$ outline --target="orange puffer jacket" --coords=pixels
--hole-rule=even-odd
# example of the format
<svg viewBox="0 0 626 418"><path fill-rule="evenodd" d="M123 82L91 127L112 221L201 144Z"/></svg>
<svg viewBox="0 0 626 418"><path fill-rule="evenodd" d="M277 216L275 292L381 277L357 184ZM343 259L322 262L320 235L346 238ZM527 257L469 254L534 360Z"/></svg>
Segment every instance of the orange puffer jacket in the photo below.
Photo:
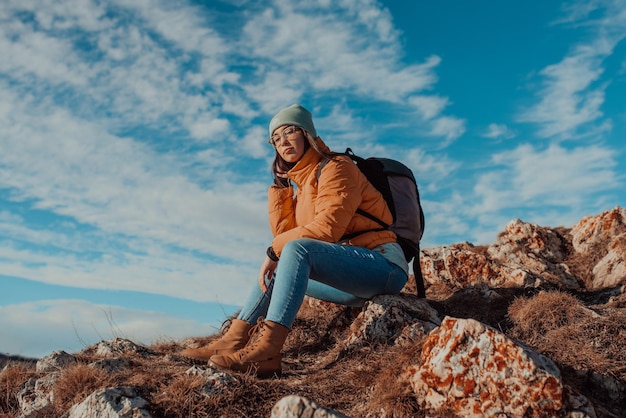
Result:
<svg viewBox="0 0 626 418"><path fill-rule="evenodd" d="M268 194L269 217L271 229L274 237L272 246L278 256L287 242L299 238L311 238L329 242L338 242L343 236L357 232L381 228L379 224L355 212L359 208L389 224L392 222L392 215L382 195L368 181L349 157L338 156L329 161L324 167L318 180L318 170L323 157L314 148L309 148L295 167L288 172L288 177L297 185L295 197L293 187L281 188L274 185L270 186ZM388 230L366 232L356 236L344 244L364 247L371 249L381 244L396 242L396 235ZM329 150L319 137L317 140L321 148Z"/></svg>

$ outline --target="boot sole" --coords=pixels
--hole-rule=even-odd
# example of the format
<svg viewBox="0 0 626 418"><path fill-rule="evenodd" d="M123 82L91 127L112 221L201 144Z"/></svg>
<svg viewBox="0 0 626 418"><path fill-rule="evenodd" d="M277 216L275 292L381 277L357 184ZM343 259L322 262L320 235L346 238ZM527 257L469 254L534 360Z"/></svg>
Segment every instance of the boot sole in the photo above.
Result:
<svg viewBox="0 0 626 418"><path fill-rule="evenodd" d="M229 355L234 353L239 349L234 349L230 350L224 350L223 352L210 354L205 356L199 355L195 355L180 353L178 353L179 356L185 358L183 359L190 360L196 362L201 362L207 364L210 360L210 358L216 355Z"/></svg>

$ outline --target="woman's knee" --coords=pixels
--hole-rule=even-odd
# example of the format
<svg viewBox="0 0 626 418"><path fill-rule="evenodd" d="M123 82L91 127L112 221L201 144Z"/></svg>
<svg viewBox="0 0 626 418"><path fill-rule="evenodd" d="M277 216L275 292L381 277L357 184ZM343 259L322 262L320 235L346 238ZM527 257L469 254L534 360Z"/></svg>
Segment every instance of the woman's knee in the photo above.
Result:
<svg viewBox="0 0 626 418"><path fill-rule="evenodd" d="M298 253L302 254L306 253L309 248L316 243L320 242L314 239L308 238L298 238L293 240L286 243L282 250L281 257L285 255L290 254Z"/></svg>

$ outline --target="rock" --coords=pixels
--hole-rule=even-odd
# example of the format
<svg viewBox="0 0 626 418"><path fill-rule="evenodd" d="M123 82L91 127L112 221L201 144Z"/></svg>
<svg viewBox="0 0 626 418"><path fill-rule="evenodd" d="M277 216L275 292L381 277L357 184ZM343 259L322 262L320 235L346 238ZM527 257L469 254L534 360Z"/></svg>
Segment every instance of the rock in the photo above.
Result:
<svg viewBox="0 0 626 418"><path fill-rule="evenodd" d="M73 406L62 418L89 418L93 417L104 418L148 418L152 416L146 408L148 402L139 396L134 388L128 387L114 387L99 390L91 394L82 402Z"/></svg>
<svg viewBox="0 0 626 418"><path fill-rule="evenodd" d="M129 359L121 357L117 357L115 358L107 358L96 361L89 364L90 367L97 368L107 371L109 373L113 373L123 369L127 369L132 365Z"/></svg>
<svg viewBox="0 0 626 418"><path fill-rule="evenodd" d="M40 373L60 370L68 365L76 362L76 357L64 351L60 350L61 351L56 351L36 362L36 371Z"/></svg>
<svg viewBox="0 0 626 418"><path fill-rule="evenodd" d="M362 311L350 327L350 333L346 343L348 347L361 345L365 343L377 342L394 343L401 342L405 344L410 340L414 341L422 337L436 327L440 322L437 311L428 304L427 300L407 295L380 295L367 302ZM411 329L405 331L406 327Z"/></svg>
<svg viewBox="0 0 626 418"><path fill-rule="evenodd" d="M487 284L493 287L523 287L536 286L537 278L518 266L512 267L502 264L495 263L484 255L476 252L471 244L465 243L448 246L442 246L423 250L421 258L422 273L426 282L432 284L443 282L451 286L458 288L480 284Z"/></svg>
<svg viewBox="0 0 626 418"><path fill-rule="evenodd" d="M598 290L615 287L626 282L626 209L617 207L598 215L584 217L571 229L572 245L585 265L591 265L591 278L586 282L588 290Z"/></svg>
<svg viewBox="0 0 626 418"><path fill-rule="evenodd" d="M294 395L290 395L283 398L276 403L271 412L271 418L349 418L341 413L323 407L312 401L303 397Z"/></svg>
<svg viewBox="0 0 626 418"><path fill-rule="evenodd" d="M115 356L126 353L148 354L152 354L154 353L150 350L129 340L120 338L116 338L108 341L101 341L92 348L95 350L95 354L101 356Z"/></svg>
<svg viewBox="0 0 626 418"><path fill-rule="evenodd" d="M564 396L564 388L559 370L551 360L528 348L517 344L494 329L472 319L458 319L446 317L438 328L429 334L422 351L422 366L409 366L404 370L402 378L408 380L421 407L432 413L442 413L450 410L456 416L554 416L573 407L565 402L569 399ZM583 404L586 399L577 397L579 404Z"/></svg>
<svg viewBox="0 0 626 418"><path fill-rule="evenodd" d="M194 366L186 371L186 375L199 376L205 379L207 383L202 389L202 393L206 396L210 396L221 393L228 389L232 384L238 382L235 378L228 374L208 368L203 368L196 366Z"/></svg>
<svg viewBox="0 0 626 418"><path fill-rule="evenodd" d="M595 247L603 247L615 237L626 234L626 208L616 207L613 209L594 216L587 216L581 219L577 224L573 226L570 233L572 237L572 244L575 250L582 253L594 251Z"/></svg>
<svg viewBox="0 0 626 418"><path fill-rule="evenodd" d="M626 234L613 239L606 255L594 266L592 271L593 275L593 279L590 285L590 290L596 290L616 287L618 285L626 282Z"/></svg>
<svg viewBox="0 0 626 418"><path fill-rule="evenodd" d="M531 275L540 277L544 280L563 288L577 290L581 287L575 276L569 271L569 267L565 263L568 253L565 239L552 229L528 223L515 219L507 224L504 231L500 233L496 241L488 248L487 253L492 260L513 269L519 269L525 271Z"/></svg>
<svg viewBox="0 0 626 418"><path fill-rule="evenodd" d="M60 372L54 371L38 379L30 378L26 383L23 389L17 394L17 398L21 411L20 418L33 418L49 416L52 412L51 409L54 396L52 389L59 377Z"/></svg>
<svg viewBox="0 0 626 418"><path fill-rule="evenodd" d="M585 372L580 372L586 374L589 382L595 390L602 393L603 396L605 396L614 401L626 400L626 383L617 378L616 377L591 371Z"/></svg>

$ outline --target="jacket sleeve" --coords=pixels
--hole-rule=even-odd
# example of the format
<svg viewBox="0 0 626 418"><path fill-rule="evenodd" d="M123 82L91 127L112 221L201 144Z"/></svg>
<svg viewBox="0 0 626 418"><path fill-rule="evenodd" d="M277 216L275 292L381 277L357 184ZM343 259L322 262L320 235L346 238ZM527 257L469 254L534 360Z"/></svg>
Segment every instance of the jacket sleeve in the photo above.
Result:
<svg viewBox="0 0 626 418"><path fill-rule="evenodd" d="M293 197L293 187L282 188L272 185L268 191L268 211L271 231L274 237L296 226L295 213L295 203Z"/></svg>
<svg viewBox="0 0 626 418"><path fill-rule="evenodd" d="M279 234L275 235L272 245L276 254L280 255L285 244L293 239L302 238L311 238L329 242L337 242L344 234L362 200L363 186L362 182L358 181L358 168L352 162L342 159L333 159L323 169L317 182L317 194L313 201L299 201L298 204L313 205L315 213L313 219L305 225L295 226L295 220L292 216L289 226L293 228L283 228ZM290 207L291 212L293 215L293 207Z"/></svg>

